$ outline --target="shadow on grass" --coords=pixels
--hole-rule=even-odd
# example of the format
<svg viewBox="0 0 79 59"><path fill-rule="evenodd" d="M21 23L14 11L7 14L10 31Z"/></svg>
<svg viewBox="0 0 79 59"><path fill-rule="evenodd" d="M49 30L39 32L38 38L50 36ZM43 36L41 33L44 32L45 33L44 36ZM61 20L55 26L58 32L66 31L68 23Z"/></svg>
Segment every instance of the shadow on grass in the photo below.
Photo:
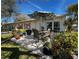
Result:
<svg viewBox="0 0 79 59"><path fill-rule="evenodd" d="M40 57L40 55L35 54L31 54L30 51L25 51L27 52L23 51L19 51L19 48L12 48L2 47L1 50L4 51L11 51L12 53L9 58L10 59L19 59L20 54L21 55L25 55L37 57Z"/></svg>

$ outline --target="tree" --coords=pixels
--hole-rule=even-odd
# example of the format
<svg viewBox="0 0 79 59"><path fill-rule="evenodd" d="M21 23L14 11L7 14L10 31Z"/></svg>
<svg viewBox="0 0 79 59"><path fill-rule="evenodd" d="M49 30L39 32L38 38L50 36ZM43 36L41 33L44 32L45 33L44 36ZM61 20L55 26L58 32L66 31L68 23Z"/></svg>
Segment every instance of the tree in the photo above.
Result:
<svg viewBox="0 0 79 59"><path fill-rule="evenodd" d="M1 10L2 8L1 13L2 13L1 16L4 17L10 17L12 14L13 13L15 12L15 0L1 0Z"/></svg>
<svg viewBox="0 0 79 59"><path fill-rule="evenodd" d="M8 22L12 16L13 14L13 12L14 14L16 9L14 8L16 8L15 4L16 0L1 0L1 13L2 23L8 23Z"/></svg>
<svg viewBox="0 0 79 59"><path fill-rule="evenodd" d="M16 15L16 11L17 12L19 8L15 8L19 6L16 5L16 1L18 0L1 0L1 14L2 22L9 23L7 22L11 19L9 18L13 18L15 22L16 18L15 20ZM28 1L26 0L19 0L17 1L22 3Z"/></svg>
<svg viewBox="0 0 79 59"><path fill-rule="evenodd" d="M13 14L11 13L16 13L17 7L16 9L17 5L16 7L16 2L17 0L1 0L1 14L2 12L1 17L9 17ZM27 2L27 0L18 0L19 2L24 3L22 2Z"/></svg>
<svg viewBox="0 0 79 59"><path fill-rule="evenodd" d="M74 19L78 20L78 4L73 4L69 6L68 5L67 12L69 16L73 15L74 17Z"/></svg>
<svg viewBox="0 0 79 59"><path fill-rule="evenodd" d="M67 15L70 17L66 19L68 20L65 20L65 25L67 26L67 30L70 31L73 29L72 26L75 22L76 23L77 20L78 22L78 4L73 4L69 6L68 5L67 11Z"/></svg>

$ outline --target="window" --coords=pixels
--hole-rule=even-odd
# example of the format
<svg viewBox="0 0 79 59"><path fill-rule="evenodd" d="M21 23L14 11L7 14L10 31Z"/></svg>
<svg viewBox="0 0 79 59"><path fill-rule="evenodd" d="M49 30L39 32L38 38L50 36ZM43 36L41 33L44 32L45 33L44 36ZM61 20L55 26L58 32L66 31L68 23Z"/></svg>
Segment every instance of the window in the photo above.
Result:
<svg viewBox="0 0 79 59"><path fill-rule="evenodd" d="M47 29L49 29L49 27L52 31L52 22L47 22Z"/></svg>
<svg viewBox="0 0 79 59"><path fill-rule="evenodd" d="M54 30L55 32L59 32L60 30L60 23L58 22L54 22Z"/></svg>

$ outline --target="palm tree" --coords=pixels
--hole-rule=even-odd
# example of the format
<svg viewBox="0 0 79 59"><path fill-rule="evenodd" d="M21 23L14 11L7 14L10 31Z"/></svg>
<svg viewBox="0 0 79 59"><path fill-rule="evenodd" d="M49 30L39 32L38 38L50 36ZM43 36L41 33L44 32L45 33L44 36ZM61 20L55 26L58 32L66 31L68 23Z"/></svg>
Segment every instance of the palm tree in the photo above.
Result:
<svg viewBox="0 0 79 59"><path fill-rule="evenodd" d="M68 6L67 10L67 14L70 16L73 15L75 20L78 20L78 4L73 4L69 6Z"/></svg>
<svg viewBox="0 0 79 59"><path fill-rule="evenodd" d="M67 14L69 17L66 21L65 19L65 24L67 28L68 31L71 31L72 30L72 26L77 20L78 22L78 4L73 4L69 6L68 6L67 10Z"/></svg>

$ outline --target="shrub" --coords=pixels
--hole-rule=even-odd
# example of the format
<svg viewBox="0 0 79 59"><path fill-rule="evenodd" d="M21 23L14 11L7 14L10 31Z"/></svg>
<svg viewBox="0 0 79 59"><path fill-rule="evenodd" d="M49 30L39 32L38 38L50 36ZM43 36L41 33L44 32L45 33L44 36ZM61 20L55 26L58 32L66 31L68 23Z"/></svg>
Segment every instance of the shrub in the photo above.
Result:
<svg viewBox="0 0 79 59"><path fill-rule="evenodd" d="M59 33L55 36L53 41L52 42L52 51L54 56L60 55L58 56L62 57L58 59L66 58L67 59L67 56L70 55L71 55L71 53L75 51L76 48L77 50L78 46L78 33L76 32L62 32L64 33Z"/></svg>
<svg viewBox="0 0 79 59"><path fill-rule="evenodd" d="M21 34L25 32L27 31L24 29L20 29L16 32L19 34Z"/></svg>
<svg viewBox="0 0 79 59"><path fill-rule="evenodd" d="M17 31L24 33L22 32L26 32L26 30L24 29L20 29Z"/></svg>

